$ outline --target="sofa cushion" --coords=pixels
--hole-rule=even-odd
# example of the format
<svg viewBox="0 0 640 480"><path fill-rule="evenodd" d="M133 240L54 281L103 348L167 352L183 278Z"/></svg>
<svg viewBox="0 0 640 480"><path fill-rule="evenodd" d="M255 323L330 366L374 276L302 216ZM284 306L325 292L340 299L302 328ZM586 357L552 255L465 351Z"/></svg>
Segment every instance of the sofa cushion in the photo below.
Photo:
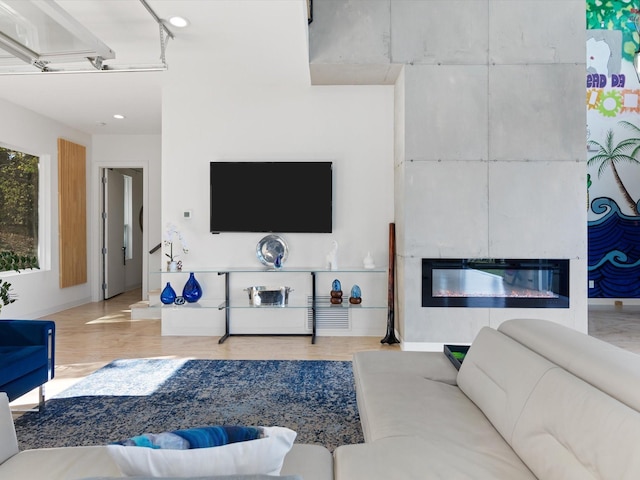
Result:
<svg viewBox="0 0 640 480"><path fill-rule="evenodd" d="M94 476L102 476L123 477L119 469L109 455L105 446L88 446L84 447L50 448L21 451L0 465L0 478L14 479L45 480L77 479Z"/></svg>
<svg viewBox="0 0 640 480"><path fill-rule="evenodd" d="M47 357L47 350L45 346L0 346L0 386L8 383L24 375L40 368L46 367L48 362Z"/></svg>
<svg viewBox="0 0 640 480"><path fill-rule="evenodd" d="M521 470L527 472L527 476L497 477L492 478L531 478L529 473L517 456L478 407L455 385L448 382L458 373L443 352L395 352L371 351L354 354L354 371L358 398L359 412L365 434L366 448L382 443L391 449L385 454L380 446L363 451L355 448L353 455L362 456L363 463L368 463L363 472L374 472L386 462L397 468L404 462L409 463L399 476L376 475L375 478L411 478L432 468L431 462L437 462L438 468L444 472L446 455L442 455L441 451L456 452L450 455L473 458L473 463L486 463L487 472L501 472L504 465L517 472ZM407 457L396 457L403 450L405 442L412 445L412 452L418 444L429 450ZM337 459L352 455L342 450L341 457L336 456L337 471L343 472L343 464ZM355 478L369 478L365 475Z"/></svg>
<svg viewBox="0 0 640 480"><path fill-rule="evenodd" d="M217 476L195 477L143 477L139 476L133 477L126 477L130 480L272 480L276 479L281 480L304 480L301 476L297 475L275 476L258 474L260 475L227 475ZM119 477L88 477L81 480L112 480Z"/></svg>
<svg viewBox="0 0 640 480"><path fill-rule="evenodd" d="M423 411L427 408L427 398L431 398L446 409L456 411L455 400L447 397L454 396L465 405L471 405L455 386L457 371L442 353L428 352L365 351L354 354L353 367L357 396L358 409L365 441L370 441L392 435L405 435L419 432L427 428L422 421L438 421L430 417L418 418L413 414L416 410ZM400 397L398 391L407 392Z"/></svg>
<svg viewBox="0 0 640 480"><path fill-rule="evenodd" d="M539 354L573 374L603 391L636 410L640 412L640 356L580 332L550 321L537 319L517 319L504 322L498 327L499 331Z"/></svg>
<svg viewBox="0 0 640 480"><path fill-rule="evenodd" d="M332 480L334 477L334 466L332 453L324 446L312 444L294 444L290 452L286 455L283 466L281 470L281 475L290 475L299 474L306 480Z"/></svg>
<svg viewBox="0 0 640 480"><path fill-rule="evenodd" d="M354 354L353 363L354 375L359 376L373 374L396 373L401 372L419 377L452 385L456 385L456 380L458 372L445 355L440 352L385 351L364 351Z"/></svg>
<svg viewBox="0 0 640 480"><path fill-rule="evenodd" d="M107 449L124 474L128 476L153 476L157 477L247 474L264 474L279 475L286 455L290 451L296 436L296 432L285 427L262 427L265 436L257 439L232 443L214 447L189 449L185 450L162 449L134 446L108 445Z"/></svg>
<svg viewBox="0 0 640 480"><path fill-rule="evenodd" d="M627 406L560 368L554 368L546 373L540 380L531 394L514 430L512 446L516 452L540 479L571 479L580 480L591 479L636 480L640 474L640 413Z"/></svg>
<svg viewBox="0 0 640 480"><path fill-rule="evenodd" d="M477 335L468 352L458 374L458 383L460 388L482 411L506 441L510 444L516 423L529 396L537 383L544 374L555 366L535 353L523 347L517 342L489 327L484 327Z"/></svg>
<svg viewBox="0 0 640 480"><path fill-rule="evenodd" d="M122 474L108 453L106 446L88 446L26 450L19 453L0 465L0 478L6 479L51 480L61 480L78 479L94 477L108 477L123 478ZM332 456L326 448L318 445L310 445L294 444L291 450L286 456L281 474L286 475L300 474L305 480L333 480L333 463Z"/></svg>
<svg viewBox="0 0 640 480"><path fill-rule="evenodd" d="M359 378L359 411L364 431L368 432L364 440L368 442L391 436L404 435L429 436L436 435L443 439L459 440L459 437L465 437L470 441L478 442L489 441L493 437L500 439L498 434L482 413L458 387L399 372L374 375ZM473 431L466 431L469 424L474 426Z"/></svg>
<svg viewBox="0 0 640 480"><path fill-rule="evenodd" d="M8 459L18 453L18 444L12 416L10 409L8 397L5 392L0 392L0 465Z"/></svg>
<svg viewBox="0 0 640 480"><path fill-rule="evenodd" d="M536 480L533 475L516 455L502 441L502 448L496 449L494 444L474 444L467 442L458 444L442 441L436 430L424 437L408 436L389 437L364 444L339 446L334 452L336 467L335 480L369 480L373 479L430 480Z"/></svg>

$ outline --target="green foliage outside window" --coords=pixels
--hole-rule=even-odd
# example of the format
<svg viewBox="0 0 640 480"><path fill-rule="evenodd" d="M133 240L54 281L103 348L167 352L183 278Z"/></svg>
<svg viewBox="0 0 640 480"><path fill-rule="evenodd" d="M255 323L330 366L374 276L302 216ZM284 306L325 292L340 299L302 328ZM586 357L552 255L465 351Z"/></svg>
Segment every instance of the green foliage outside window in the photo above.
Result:
<svg viewBox="0 0 640 480"><path fill-rule="evenodd" d="M35 156L6 148L0 146L0 272L7 271L18 271L28 268L38 268L38 182L39 174L38 170L39 158ZM10 290L11 286L9 282L0 279L0 308L16 301Z"/></svg>
<svg viewBox="0 0 640 480"><path fill-rule="evenodd" d="M0 147L0 251L10 251L22 256L37 256L38 248L38 168L39 158L25 153ZM11 270L14 268L0 269L1 270Z"/></svg>
<svg viewBox="0 0 640 480"><path fill-rule="evenodd" d="M1 251L0 254L0 271L4 271L13 270L18 271L29 268L39 268L37 257L22 256L18 255L13 252ZM0 279L0 312L2 307L15 302L16 300L15 296L11 294L11 283Z"/></svg>

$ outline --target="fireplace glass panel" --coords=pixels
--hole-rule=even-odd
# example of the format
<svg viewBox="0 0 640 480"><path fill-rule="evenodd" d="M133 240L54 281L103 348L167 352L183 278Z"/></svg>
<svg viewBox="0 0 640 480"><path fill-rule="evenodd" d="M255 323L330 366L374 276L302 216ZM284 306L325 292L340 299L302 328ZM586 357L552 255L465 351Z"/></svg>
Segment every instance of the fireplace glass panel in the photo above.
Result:
<svg viewBox="0 0 640 480"><path fill-rule="evenodd" d="M564 259L536 259L532 260L512 259L423 259L423 285L422 306L481 307L506 308L510 307L537 308L569 308L569 261Z"/></svg>

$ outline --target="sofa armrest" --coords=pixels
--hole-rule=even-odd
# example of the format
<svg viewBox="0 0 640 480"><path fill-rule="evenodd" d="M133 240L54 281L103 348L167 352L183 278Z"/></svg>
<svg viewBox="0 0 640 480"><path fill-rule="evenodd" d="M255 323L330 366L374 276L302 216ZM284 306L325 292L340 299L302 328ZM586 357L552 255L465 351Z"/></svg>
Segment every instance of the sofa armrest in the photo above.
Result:
<svg viewBox="0 0 640 480"><path fill-rule="evenodd" d="M7 395L3 392L0 392L0 464L18 453L18 444L15 429Z"/></svg>
<svg viewBox="0 0 640 480"><path fill-rule="evenodd" d="M0 320L0 346L44 346L47 348L48 368L48 379L54 378L55 354L55 322L48 320Z"/></svg>

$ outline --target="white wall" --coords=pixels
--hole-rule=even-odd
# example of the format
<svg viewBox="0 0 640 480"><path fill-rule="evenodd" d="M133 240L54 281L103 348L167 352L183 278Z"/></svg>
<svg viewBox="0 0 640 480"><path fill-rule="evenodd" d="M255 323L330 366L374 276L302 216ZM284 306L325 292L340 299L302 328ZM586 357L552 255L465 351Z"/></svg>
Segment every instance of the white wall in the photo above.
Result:
<svg viewBox="0 0 640 480"><path fill-rule="evenodd" d="M360 265L368 250L381 261L386 257L387 225L393 219L392 146L393 91L389 88L378 87L333 89L320 87L291 89L243 89L231 96L227 91L223 97L208 90L193 93L203 105L201 109L189 102L173 101L171 86L165 96L165 127L163 139L163 186L162 197L164 222L179 223L189 241L190 253L182 258L185 265L250 265L256 262L255 245L263 235L258 233L244 234L225 233L217 235L209 235L209 162L219 160L328 160L334 162L334 234L284 234L290 245L289 266L322 266L333 239L339 242L340 263L344 265ZM265 204L263 215L277 215L279 208L295 208L295 205L272 206ZM183 210L193 210L193 220L180 223ZM264 179L273 182L273 189L278 188L276 179ZM215 104L215 109L208 109L207 104ZM196 86L192 85L187 91L193 92Z"/></svg>
<svg viewBox="0 0 640 480"><path fill-rule="evenodd" d="M9 281L18 300L11 305L3 307L0 316L4 318L37 318L75 306L101 299L101 223L99 215L100 207L100 168L143 168L145 173L142 183L144 211L143 253L161 241L160 212L160 135L101 135L92 137L8 102L0 100L0 143L40 156L45 165L45 183L41 209L44 225L43 236L45 247L42 257L43 261L39 270L1 273L0 277ZM81 285L60 289L58 281L59 274L57 141L59 137L87 146L87 210L88 282ZM148 278L147 255L143 255L143 295L148 289L159 288L158 276ZM159 258L159 252L150 258Z"/></svg>
<svg viewBox="0 0 640 480"><path fill-rule="evenodd" d="M362 267L362 260L370 251L379 267L387 264L388 224L393 221L393 87L309 87L308 80L265 85L234 78L232 72L221 76L215 66L208 69L199 61L179 63L174 58L163 95L162 197L163 226L168 222L176 223L187 239L190 251L181 257L186 269L261 266L256 256L256 244L266 233L224 233L216 235L209 234L209 162L219 160L329 160L334 164L334 229L332 234L282 234L289 247L289 257L284 267L325 267L325 257L335 239L339 242L339 265ZM201 277L206 295L222 294L220 279ZM293 282L297 295L308 290L308 280L279 277L277 282ZM386 310L371 312L378 334L383 337ZM382 274L381 288L362 285L364 298L375 288L385 304L386 277ZM247 275L232 287L236 291L254 284L258 279ZM319 293L328 294L333 276L318 285ZM263 215L278 215L277 210L265 203ZM187 222L181 220L183 210L192 210L193 218ZM210 312L219 322L223 313ZM296 208L293 204L276 208ZM182 284L173 287L181 290Z"/></svg>
<svg viewBox="0 0 640 480"><path fill-rule="evenodd" d="M61 289L59 287L58 199L58 162L57 139L62 138L87 147L87 181L91 173L90 162L92 154L92 142L90 136L0 99L0 143L40 156L45 172L44 192L40 210L44 227L41 231L44 250L41 254L41 269L14 273L0 273L0 277L10 282L17 301L3 308L0 314L1 318L36 318L77 305L85 303L91 299L91 286L96 270L96 262L92 257L88 258L88 283ZM90 194L87 190L87 205L88 225L90 221ZM88 226L87 233L87 241L91 242L95 234Z"/></svg>

